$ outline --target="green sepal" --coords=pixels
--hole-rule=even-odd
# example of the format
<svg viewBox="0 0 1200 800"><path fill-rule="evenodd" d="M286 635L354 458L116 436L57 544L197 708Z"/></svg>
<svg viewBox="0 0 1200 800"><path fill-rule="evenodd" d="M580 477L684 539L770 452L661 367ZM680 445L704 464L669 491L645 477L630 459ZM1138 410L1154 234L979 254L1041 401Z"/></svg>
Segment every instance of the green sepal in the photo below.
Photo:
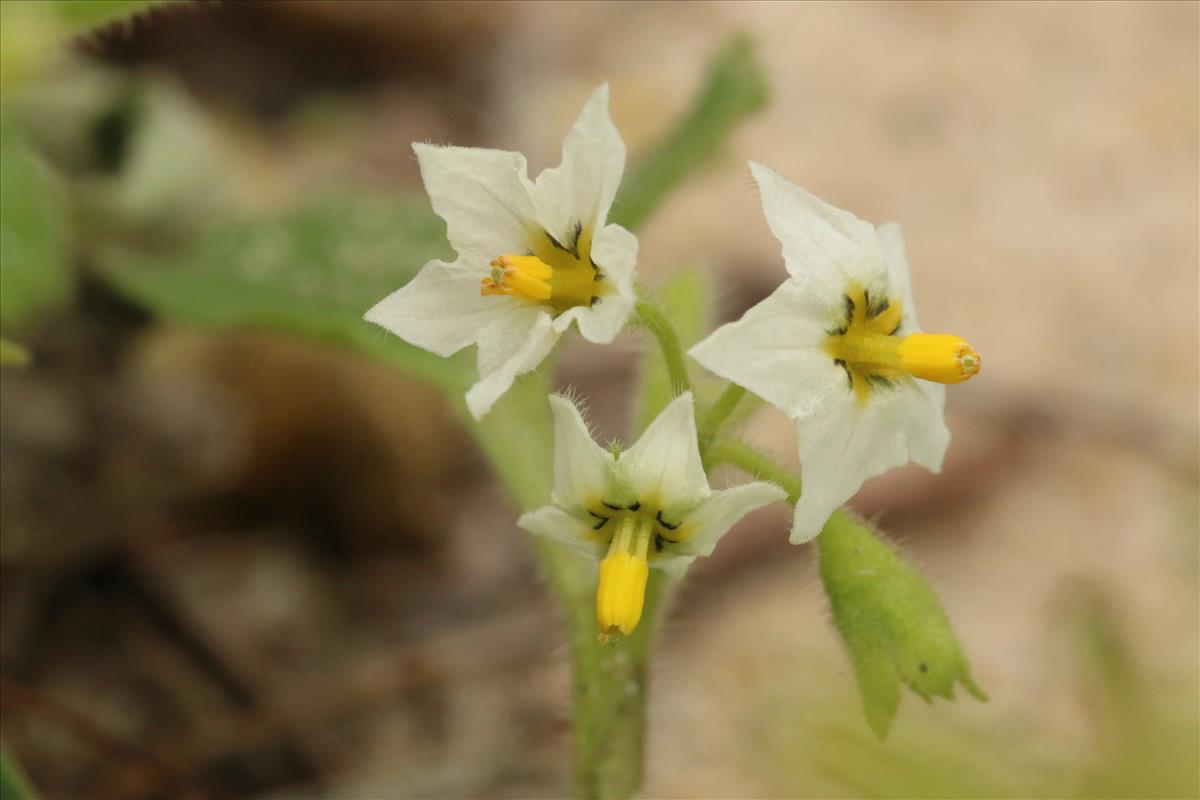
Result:
<svg viewBox="0 0 1200 800"><path fill-rule="evenodd" d="M935 697L953 699L956 683L982 702L988 699L971 677L970 666L937 596L919 571L866 523L841 510L830 518L817 540L820 556L820 574L830 603L833 619L853 664L868 724L881 739L886 736L899 707L901 684L928 701Z"/></svg>

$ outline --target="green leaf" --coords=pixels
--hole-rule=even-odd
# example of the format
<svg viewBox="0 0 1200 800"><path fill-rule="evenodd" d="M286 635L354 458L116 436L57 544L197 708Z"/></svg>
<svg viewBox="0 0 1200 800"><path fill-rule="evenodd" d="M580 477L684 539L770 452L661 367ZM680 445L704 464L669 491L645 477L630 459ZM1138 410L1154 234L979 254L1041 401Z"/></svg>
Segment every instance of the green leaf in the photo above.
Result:
<svg viewBox="0 0 1200 800"><path fill-rule="evenodd" d="M668 319L672 320L684 351L701 338L711 321L712 291L706 273L693 267L677 272L656 291L659 303ZM655 347L647 347L643 356L636 400L636 429L642 431L667 406L673 397L671 383L662 353Z"/></svg>
<svg viewBox="0 0 1200 800"><path fill-rule="evenodd" d="M24 322L36 312L61 302L69 295L74 283L68 259L64 204L62 193L44 164L27 146L22 134L11 117L3 116L0 120L0 259L0 329L10 330Z"/></svg>
<svg viewBox="0 0 1200 800"><path fill-rule="evenodd" d="M735 34L710 62L704 82L689 111L657 146L635 162L624 180L609 219L632 230L644 222L658 207L669 193L716 154L740 123L765 106L768 100L768 86L765 74L757 62L751 38L745 34Z"/></svg>
<svg viewBox="0 0 1200 800"><path fill-rule="evenodd" d="M830 602L833 618L854 667L868 722L879 738L885 737L898 709L901 683L928 701L934 696L953 700L956 682L979 700L988 699L971 678L969 663L933 590L916 569L874 531L845 511L838 511L831 517L818 538L821 577Z"/></svg>
<svg viewBox="0 0 1200 800"><path fill-rule="evenodd" d="M6 747L0 742L0 800L33 800L36 796L23 772Z"/></svg>
<svg viewBox="0 0 1200 800"><path fill-rule="evenodd" d="M0 85L8 89L40 74L62 50L63 39L134 14L156 4L156 0L3 0L0 4Z"/></svg>
<svg viewBox="0 0 1200 800"><path fill-rule="evenodd" d="M26 366L30 360L30 355L27 349L21 345L4 338L0 336L0 365L17 366Z"/></svg>
<svg viewBox="0 0 1200 800"><path fill-rule="evenodd" d="M53 4L68 33L77 33L122 19L131 17L153 6L163 4L160 0L54 0Z"/></svg>
<svg viewBox="0 0 1200 800"><path fill-rule="evenodd" d="M409 345L362 319L365 310L406 283L427 260L447 255L443 226L422 201L399 202L392 198L354 198L319 195L300 208L280 214L222 220L207 227L188 251L157 255L110 252L102 256L105 272L120 291L165 317L204 327L254 329L288 334L349 349L453 392L465 391L475 371L466 352L447 360Z"/></svg>

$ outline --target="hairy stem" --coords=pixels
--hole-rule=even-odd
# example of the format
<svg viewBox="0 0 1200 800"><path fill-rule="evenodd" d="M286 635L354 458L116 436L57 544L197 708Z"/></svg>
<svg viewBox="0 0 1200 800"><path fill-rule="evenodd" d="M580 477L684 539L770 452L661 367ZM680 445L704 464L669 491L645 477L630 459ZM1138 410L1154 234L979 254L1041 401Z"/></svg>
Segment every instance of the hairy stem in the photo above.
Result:
<svg viewBox="0 0 1200 800"><path fill-rule="evenodd" d="M647 587L642 621L633 634L608 645L599 644L595 616L594 589L570 604L572 616L571 634L574 722L573 792L576 797L590 800L631 798L638 792L643 778L647 687L647 667L666 582L664 573L652 569Z"/></svg>
<svg viewBox="0 0 1200 800"><path fill-rule="evenodd" d="M672 393L676 396L690 390L691 386L683 351L679 338L673 325L659 306L652 301L644 297L636 304L635 315L636 322L651 333L656 339L663 355L672 387Z"/></svg>
<svg viewBox="0 0 1200 800"><path fill-rule="evenodd" d="M748 390L737 384L731 382L699 422L698 429L700 449L704 452L723 426L729 419L738 406L746 396Z"/></svg>
<svg viewBox="0 0 1200 800"><path fill-rule="evenodd" d="M712 443L708 450L708 457L712 465L729 464L761 479L773 482L787 491L789 502L794 503L799 499L802 489L801 478L791 470L779 464L767 455L748 443L737 439L721 439Z"/></svg>

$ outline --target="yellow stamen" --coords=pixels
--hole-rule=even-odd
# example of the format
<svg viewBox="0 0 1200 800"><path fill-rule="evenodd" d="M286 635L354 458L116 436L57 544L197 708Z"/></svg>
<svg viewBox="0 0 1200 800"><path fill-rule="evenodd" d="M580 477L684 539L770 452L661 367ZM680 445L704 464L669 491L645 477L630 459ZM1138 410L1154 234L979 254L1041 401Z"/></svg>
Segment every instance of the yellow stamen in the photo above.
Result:
<svg viewBox="0 0 1200 800"><path fill-rule="evenodd" d="M649 572L647 555L653 524L647 519L630 515L620 519L607 556L600 565L596 607L601 643L616 635L629 635L636 629L642 614L646 586Z"/></svg>
<svg viewBox="0 0 1200 800"><path fill-rule="evenodd" d="M844 368L859 402L866 404L874 386L884 386L906 375L942 383L956 383L965 381L979 372L982 358L962 338L950 335L915 333L902 337L896 335L902 321L901 301L897 298L877 299L861 286L849 286L844 297L846 307L842 325L827 337L825 348L837 365Z"/></svg>
<svg viewBox="0 0 1200 800"><path fill-rule="evenodd" d="M948 384L965 381L979 372L981 364L981 358L964 339L953 335L914 333L905 338L900 344L898 350L901 369L918 378Z"/></svg>
<svg viewBox="0 0 1200 800"><path fill-rule="evenodd" d="M535 256L502 255L491 262L491 274L481 280L481 295L506 295L541 301L549 300L552 292L550 283L554 270L547 264Z"/></svg>

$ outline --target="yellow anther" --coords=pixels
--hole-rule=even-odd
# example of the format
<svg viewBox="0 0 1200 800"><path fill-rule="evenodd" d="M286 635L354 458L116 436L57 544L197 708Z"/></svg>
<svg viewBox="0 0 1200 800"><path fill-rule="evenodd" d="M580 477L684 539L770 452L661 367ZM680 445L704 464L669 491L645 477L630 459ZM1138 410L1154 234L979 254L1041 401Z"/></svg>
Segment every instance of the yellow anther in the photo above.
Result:
<svg viewBox="0 0 1200 800"><path fill-rule="evenodd" d="M541 301L549 300L552 292L550 282L554 270L547 264L535 256L502 255L491 262L491 274L481 280L481 295L506 295Z"/></svg>
<svg viewBox="0 0 1200 800"><path fill-rule="evenodd" d="M636 629L641 617L649 571L647 556L652 527L650 520L630 515L620 519L607 556L600 565L596 607L601 642L605 642L613 635L629 635Z"/></svg>
<svg viewBox="0 0 1200 800"><path fill-rule="evenodd" d="M900 368L912 375L926 380L949 384L965 381L980 372L981 358L964 339L953 335L914 333L904 338L899 345Z"/></svg>

